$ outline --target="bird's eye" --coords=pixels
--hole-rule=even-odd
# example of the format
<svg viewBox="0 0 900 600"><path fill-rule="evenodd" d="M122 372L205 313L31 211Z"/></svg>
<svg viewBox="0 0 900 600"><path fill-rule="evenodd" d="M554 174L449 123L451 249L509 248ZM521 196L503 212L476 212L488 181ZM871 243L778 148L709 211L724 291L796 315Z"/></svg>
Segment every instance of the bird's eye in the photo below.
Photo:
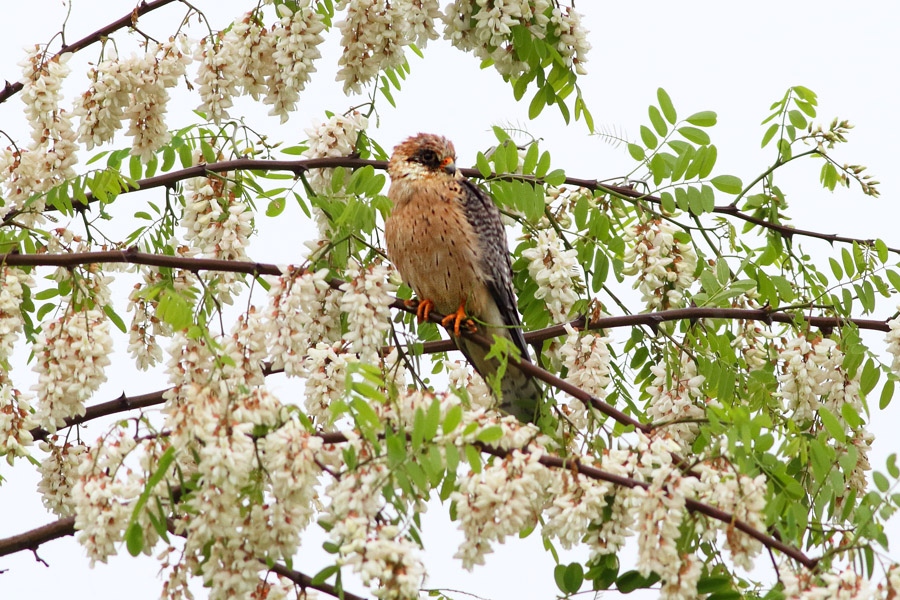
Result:
<svg viewBox="0 0 900 600"><path fill-rule="evenodd" d="M425 165L431 167L437 167L439 163L438 154L434 151L429 149L425 149L420 154L420 161Z"/></svg>

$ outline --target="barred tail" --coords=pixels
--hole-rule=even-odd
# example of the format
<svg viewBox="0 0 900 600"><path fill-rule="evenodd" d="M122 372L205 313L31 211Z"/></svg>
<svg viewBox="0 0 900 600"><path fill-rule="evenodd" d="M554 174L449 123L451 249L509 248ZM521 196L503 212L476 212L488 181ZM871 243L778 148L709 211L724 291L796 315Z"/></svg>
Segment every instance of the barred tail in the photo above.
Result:
<svg viewBox="0 0 900 600"><path fill-rule="evenodd" d="M516 417L520 421L527 423L534 423L540 414L540 405L542 398L542 391L540 385L535 379L518 368L510 361L501 381L501 397L499 406L501 410ZM455 343L480 375L486 379L496 372L498 367L497 360L493 358L489 359L485 358L489 350L470 340L462 337L455 338ZM479 332L490 340L494 334L501 335L508 335L508 331L503 329L488 328L478 325ZM522 355L522 359L530 361L527 351Z"/></svg>

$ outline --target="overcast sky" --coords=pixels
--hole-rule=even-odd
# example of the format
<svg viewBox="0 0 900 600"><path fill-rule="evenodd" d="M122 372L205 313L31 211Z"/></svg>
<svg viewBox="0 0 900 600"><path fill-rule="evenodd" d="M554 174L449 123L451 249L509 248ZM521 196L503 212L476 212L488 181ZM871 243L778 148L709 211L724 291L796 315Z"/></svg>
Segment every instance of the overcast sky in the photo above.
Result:
<svg viewBox="0 0 900 600"><path fill-rule="evenodd" d="M898 11L894 2L864 2L851 9L846 2L666 2L581 2L576 5L584 14L593 47L581 86L598 128L614 129L635 138L660 85L669 92L681 116L706 109L718 112L720 122L710 133L720 152L716 173L729 173L750 181L773 160L771 149L760 150L761 121L789 85L801 84L819 93L821 122L847 117L857 126L838 159L865 165L883 182L881 200L868 199L855 190L823 191L815 184L820 163L795 166L783 180L796 226L862 237L883 237L891 246L899 246L895 144L900 137L898 121ZM520 124L542 140L557 165L576 177L607 179L629 171L633 163L624 150L587 136L583 122L567 126L551 108L535 122L527 123L527 102L515 104L512 94L493 69L478 71L478 60L440 41L429 44L425 60L410 55L411 75L395 95L397 109L379 101L379 121L371 133L386 149L416 131L446 134L455 141L460 165L473 165L476 152L493 144L492 124ZM26 553L0 559L0 595L7 597L111 599L126 596L135 600L157 598L161 587L154 560L119 558L90 571L82 549L71 538L46 544L39 551L49 570ZM425 522L434 526L425 548L431 575L429 586L463 589L494 600L555 597L551 557L542 551L537 533L523 542L511 541L470 576L451 558L460 540L441 507L433 507ZM307 136L302 132L327 111L342 112L362 99L344 97L333 80L339 49L334 35L323 46L318 71L289 122L280 126L264 116L266 109L241 100L238 109L273 138L296 144ZM58 29L67 10L59 0L4 1L0 51L0 79L18 80L24 45L48 41ZM34 490L37 480L27 467L13 470L2 462L0 475L8 479L0 489L0 538L52 521ZM258 219L262 237L250 253L255 260L288 263L298 260L297 222L285 216L277 221ZM134 3L120 0L83 0L75 2L66 33L69 43L123 15ZM133 377L124 358L98 395L98 401L164 387L161 375ZM885 455L898 449L887 426L900 418L896 402L885 413L876 413L872 430L879 436L872 466L883 469ZM159 38L167 37L184 13L179 5L171 5L141 20L141 28ZM255 3L194 0L218 29ZM14 136L24 133L20 101L15 98L0 106L0 129ZM86 61L97 58L96 46L73 59L69 99L86 89ZM180 127L199 100L180 91L170 111L170 127ZM326 563L300 557L294 566L311 574ZM20 364L13 380L27 388L32 373ZM313 536L303 541L312 556L323 554ZM101 432L93 427L86 437L91 441ZM583 561L586 551L568 555Z"/></svg>

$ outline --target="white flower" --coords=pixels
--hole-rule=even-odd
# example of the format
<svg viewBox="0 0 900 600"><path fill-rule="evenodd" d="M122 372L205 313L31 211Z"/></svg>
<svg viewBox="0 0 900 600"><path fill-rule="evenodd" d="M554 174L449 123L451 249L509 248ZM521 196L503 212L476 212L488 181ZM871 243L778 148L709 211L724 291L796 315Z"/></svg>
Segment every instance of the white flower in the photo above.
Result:
<svg viewBox="0 0 900 600"><path fill-rule="evenodd" d="M492 551L492 542L503 542L505 538L535 525L547 495L547 479L546 468L539 463L541 452L537 450L527 453L515 450L504 459L485 466L480 473L470 472L460 478L458 490L451 494L451 500L456 503L459 526L466 537L454 557L462 560L462 567L470 571L475 565L484 564L484 556Z"/></svg>
<svg viewBox="0 0 900 600"><path fill-rule="evenodd" d="M328 272L325 268L314 273L291 268L273 284L269 291L270 303L265 312L267 333L271 347L272 367L276 369L283 368L288 376L303 375L305 371L303 364L309 349L319 341L335 342L339 340L341 331L340 314L340 292L331 288L327 282Z"/></svg>
<svg viewBox="0 0 900 600"><path fill-rule="evenodd" d="M203 102L197 109L206 115L207 119L217 124L230 118L229 110L233 105L233 98L239 95L239 88L243 75L237 70L240 61L235 44L226 44L221 33L216 40L211 37L202 39L196 49L194 57L200 64L196 81L199 93Z"/></svg>
<svg viewBox="0 0 900 600"><path fill-rule="evenodd" d="M38 397L37 419L42 426L52 433L63 426L66 418L84 414L84 404L106 379L104 368L110 364L113 343L108 331L108 321L102 311L95 308L77 312L69 311L58 320L45 324L35 343L35 363L34 370L39 376L38 382L33 388Z"/></svg>
<svg viewBox="0 0 900 600"><path fill-rule="evenodd" d="M884 340L887 345L886 350L893 358L891 366L892 373L900 374L900 316L888 320L887 324L891 330L886 335Z"/></svg>
<svg viewBox="0 0 900 600"><path fill-rule="evenodd" d="M365 129L368 124L368 118L355 111L347 115L337 115L324 122L305 130L308 137L309 148L302 154L306 158L319 158L349 156L356 150L356 144L359 132ZM312 169L309 174L308 178L310 185L317 194L327 195L331 193L331 180L334 169ZM321 237L328 237L323 233L328 230L319 223Z"/></svg>
<svg viewBox="0 0 900 600"><path fill-rule="evenodd" d="M669 222L661 219L655 219L629 226L625 231L624 240L629 244L623 257L626 266L622 272L627 275L638 275L633 287L640 290L649 311L681 307L684 303L684 292L692 285L697 264L697 256L692 246L688 243L676 241L674 228Z"/></svg>
<svg viewBox="0 0 900 600"><path fill-rule="evenodd" d="M40 466L41 480L38 485L44 507L49 511L60 517L67 517L74 514L74 509L71 492L73 484L77 476L77 470L81 460L80 456L88 450L86 446L79 444L72 444L67 442L57 446L55 437L51 437L49 441L40 442L40 449L49 455L42 461Z"/></svg>
<svg viewBox="0 0 900 600"><path fill-rule="evenodd" d="M561 240L553 229L544 229L537 232L536 246L524 250L521 255L529 261L528 272L539 287L534 297L544 300L553 320L557 322L567 319L572 307L579 297L575 291L580 282L578 274L577 250L573 249L567 250L563 249Z"/></svg>
<svg viewBox="0 0 900 600"><path fill-rule="evenodd" d="M0 369L0 456L5 455L8 463L12 465L16 457L28 455L28 449L33 443L33 437L30 431L36 424L32 414L32 409L29 396L23 394L13 387L8 377Z"/></svg>
<svg viewBox="0 0 900 600"><path fill-rule="evenodd" d="M408 26L403 14L392 3L385 0L340 0L336 6L338 10L347 9L346 17L337 24L342 35L341 44L344 49L339 62L340 67L336 76L336 81L343 81L344 94L361 93L363 85L374 79L380 70L394 68L404 63L403 46L409 43L406 38Z"/></svg>
<svg viewBox="0 0 900 600"><path fill-rule="evenodd" d="M330 426L331 414L329 407L333 401L340 399L344 394L348 357L343 351L340 344L335 344L320 342L310 348L303 366L307 375L304 404L308 413L316 423L325 426Z"/></svg>
<svg viewBox="0 0 900 600"><path fill-rule="evenodd" d="M5 266L0 266L0 368L9 371L8 361L16 341L24 326L21 310L21 305L25 287L31 288L34 284L32 276L22 270Z"/></svg>
<svg viewBox="0 0 900 600"><path fill-rule="evenodd" d="M587 332L578 332L566 323L567 338L559 350L563 365L567 370L566 380L584 391L601 400L607 396L606 388L610 383L609 371L610 359L609 345L610 338ZM589 424L589 414L602 421L604 416L574 397L568 406L572 411L569 416L580 430Z"/></svg>
<svg viewBox="0 0 900 600"><path fill-rule="evenodd" d="M279 116L282 123L286 122L291 111L295 110L299 95L309 81L311 73L315 72L314 61L321 56L318 47L324 39L321 33L325 28L321 14L307 3L300 3L300 8L290 16L283 16L273 28L271 35L276 39L270 60L272 61L271 74L268 79L268 93L263 102L273 107L269 114ZM286 5L281 5L280 9L287 10Z"/></svg>
<svg viewBox="0 0 900 600"><path fill-rule="evenodd" d="M650 368L654 378L646 390L650 395L646 409L647 415L655 423L667 423L671 421L705 419L705 411L701 405L709 401L700 389L706 377L697 374L697 366L686 354L682 354L680 370L673 373L668 372L665 366L655 365ZM680 452L686 452L699 434L699 427L697 423L686 422L666 425L665 432L680 445Z"/></svg>
<svg viewBox="0 0 900 600"><path fill-rule="evenodd" d="M391 306L394 299L390 294L397 288L389 282L390 269L377 263L362 267L351 261L346 273L352 280L341 285L341 289L344 293L341 298L341 311L347 315L347 331L343 337L350 352L357 353L361 362L369 364L378 363L378 357L385 339L385 333L390 330Z"/></svg>

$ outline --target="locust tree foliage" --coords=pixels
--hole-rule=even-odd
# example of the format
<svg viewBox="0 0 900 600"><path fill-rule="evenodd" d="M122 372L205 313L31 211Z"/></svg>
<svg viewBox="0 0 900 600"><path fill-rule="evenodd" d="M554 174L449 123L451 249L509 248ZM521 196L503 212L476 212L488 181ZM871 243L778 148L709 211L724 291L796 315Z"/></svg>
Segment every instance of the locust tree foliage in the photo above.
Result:
<svg viewBox="0 0 900 600"><path fill-rule="evenodd" d="M896 457L876 466L868 458L876 441L866 426L891 403L900 367L897 249L882 241L816 233L791 220L790 198L844 189L862 211L879 187L862 166L837 162L832 150L848 141L849 121L819 117L816 93L799 85L786 90L765 112L760 135L771 162L733 175L717 169L716 113L678 105L660 88L634 138L596 130L581 86L592 38L568 0L312 0L248 2L243 14L226 15L201 4L154 0L74 44L61 35L29 46L0 96L31 134L6 138L0 159L0 452L12 468L40 472L38 494L52 526L0 541L2 555L74 534L92 563L125 552L157 557L164 598L190 597L189 580L203 582L211 598L332 596L398 598L453 595L429 587L420 517L427 504L445 511L464 534L454 560L477 570L495 546L511 536L540 536L547 551L574 547L577 560L549 571L564 596L587 590L655 588L662 598L894 598L900 590L900 571L889 556L884 524L898 507ZM376 120L404 119L392 108L407 79L428 68L427 44L441 37L495 71L534 119L544 110L560 111L576 145L612 141L635 160L630 173L568 173L536 135L495 127L496 140L466 173L491 194L507 218L519 308L547 398L537 424L524 424L495 410L497 381L484 381L464 362L434 322L416 323L413 296L384 257L382 226L391 209L384 166L392 140L380 139ZM311 116L296 114L315 71L335 72L347 100L295 139ZM253 262L263 221L304 222L276 265ZM150 370L165 378L167 386L116 399L97 393L113 366L122 373ZM324 530L327 569L310 573L294 558L312 528ZM293 127L263 129L233 107L242 95ZM780 176L795 160L819 164L820 179L789 190ZM504 369L521 359L509 345L487 339ZM140 23L149 12L166 13L169 30L146 31ZM194 113L167 109L173 91L190 93ZM338 64L323 63L321 47L339 45ZM621 568L626 546L638 555L636 570ZM271 381L291 383L294 394L276 394ZM369 589L344 589L350 572ZM488 128L475 111L464 127ZM460 53L461 69L478 66Z"/></svg>

